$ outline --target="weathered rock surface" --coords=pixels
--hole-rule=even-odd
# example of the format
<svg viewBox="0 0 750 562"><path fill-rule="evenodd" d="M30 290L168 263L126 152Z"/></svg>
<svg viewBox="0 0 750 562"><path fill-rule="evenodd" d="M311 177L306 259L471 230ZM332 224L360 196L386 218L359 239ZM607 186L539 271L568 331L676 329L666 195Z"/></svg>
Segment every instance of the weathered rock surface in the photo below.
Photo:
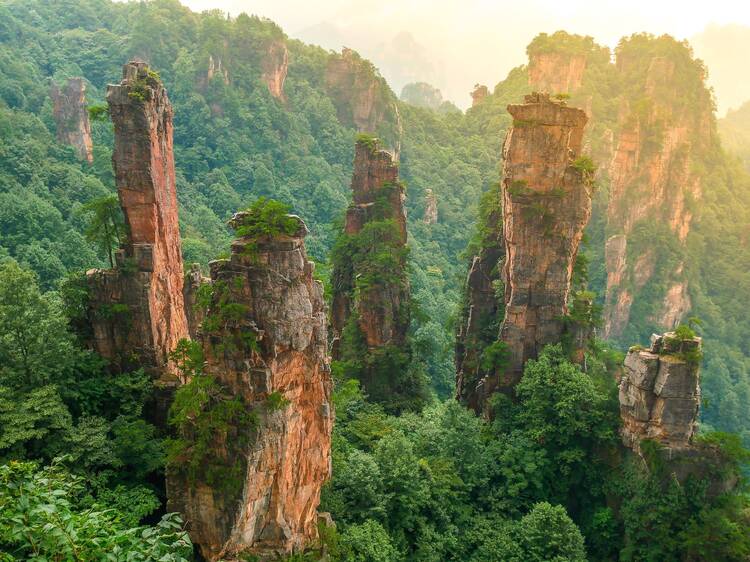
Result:
<svg viewBox="0 0 750 562"><path fill-rule="evenodd" d="M90 317L93 329L95 349L117 367L140 365L158 377L169 371L168 355L180 339L189 336L183 300L183 266L178 222L172 138L172 110L166 91L156 75L143 62L130 62L124 66L122 83L108 86L107 99L115 133L113 160L118 194L125 218L128 234L122 249L117 254L117 266L111 270L90 270L87 275L90 291Z"/></svg>
<svg viewBox="0 0 750 562"><path fill-rule="evenodd" d="M56 125L57 140L74 148L79 159L93 163L93 148L90 125L85 96L86 87L83 78L69 78L65 86L62 90L54 82L51 87L50 94L53 104L53 115Z"/></svg>
<svg viewBox="0 0 750 562"><path fill-rule="evenodd" d="M325 84L329 95L334 99L339 120L345 124L351 124L360 132L376 132L392 106L391 94L386 83L370 62L363 59L353 50L344 47L341 54L332 56L329 60L325 76Z"/></svg>
<svg viewBox="0 0 750 562"><path fill-rule="evenodd" d="M380 283L372 289L355 295L353 289L358 272L349 265L347 271L340 270L334 271L334 279L338 280L333 293L331 325L334 340L333 353L336 359L339 352L337 343L352 313L356 315L368 347L375 348L391 345L403 345L409 325L409 314L405 313L410 293L405 273L406 263L400 263L403 275L400 281ZM346 235L356 235L371 221L393 220L398 245L405 246L407 241L406 218L404 207L404 189L398 178L398 166L393 160L391 153L381 149L377 139L360 140L356 144L352 184L353 201L347 210L344 230Z"/></svg>
<svg viewBox="0 0 750 562"><path fill-rule="evenodd" d="M210 82L214 77L219 76L225 85L230 84L228 69L223 65L221 56L209 55L208 68L206 74L206 84Z"/></svg>
<svg viewBox="0 0 750 562"><path fill-rule="evenodd" d="M231 559L247 553L268 561L301 550L317 538L317 511L322 484L330 477L332 416L330 372L327 355L327 321L322 285L313 279L314 264L307 259L304 244L305 226L300 219L296 235L279 235L257 239L240 238L233 242L230 259L211 262L212 301L206 315L225 319L209 331L205 328L201 336L206 361L205 372L241 399L248 413L258 417L252 436L237 436L236 443L212 443L211 456L226 466L239 466L239 486L231 490L190 479L176 467L168 471L168 510L181 512L188 525L190 536L207 560ZM222 311L229 303L237 313L226 319ZM232 218L236 225L243 221L243 212Z"/></svg>
<svg viewBox="0 0 750 562"><path fill-rule="evenodd" d="M583 231L590 217L592 191L590 173L574 164L581 155L581 142L587 118L583 111L552 100L546 94L531 94L522 105L510 105L508 109L515 121L507 136L504 147L503 210L505 257L503 276L505 287L505 314L499 338L509 346L511 364L496 384L503 390L512 389L520 378L525 361L536 357L543 346L560 341L564 328L563 317L567 311L573 269Z"/></svg>
<svg viewBox="0 0 750 562"><path fill-rule="evenodd" d="M455 355L456 371L456 398L462 403L478 412L482 410L484 397L477 386L484 376L491 374L484 371L481 364L481 353L484 348L497 340L500 322L503 316L504 296L498 294L498 284L501 280L502 261L505 254L505 250L502 238L502 214L500 210L500 191L498 186L496 196L497 206L489 215L484 230L486 234L482 242L480 253L473 257L464 288L464 302L457 324Z"/></svg>
<svg viewBox="0 0 750 562"><path fill-rule="evenodd" d="M284 84L288 70L288 50L284 41L279 40L269 42L265 55L262 60L262 79L266 84L272 96L283 101L287 100L284 94Z"/></svg>
<svg viewBox="0 0 750 562"><path fill-rule="evenodd" d="M553 94L564 93L573 93L581 87L587 60L585 54L574 54L562 52L544 52L540 53L532 53L529 58L528 79L530 87L536 90Z"/></svg>
<svg viewBox="0 0 750 562"><path fill-rule="evenodd" d="M472 98L472 107L476 107L478 105L489 95L489 91L487 85L475 84L474 90L470 94Z"/></svg>
<svg viewBox="0 0 750 562"><path fill-rule="evenodd" d="M425 191L425 209L423 218L423 222L430 224L434 224L438 222L438 211L437 198L432 189L427 188Z"/></svg>
<svg viewBox="0 0 750 562"><path fill-rule="evenodd" d="M624 371L619 388L619 399L622 422L621 433L624 445L638 452L642 439L653 439L668 448L677 449L687 447L696 431L701 392L699 381L701 338L680 341L673 333L667 333L662 336L653 335L650 349L631 348L625 359Z"/></svg>
<svg viewBox="0 0 750 562"><path fill-rule="evenodd" d="M545 345L559 342L567 332L575 347L571 352L584 349L590 334L590 328L582 325L567 326L565 321L571 296L572 274L584 228L590 218L593 172L589 159L580 159L583 133L587 118L582 110L569 107L563 101L553 101L548 94L535 93L525 97L525 104L507 106L515 122L507 135L503 149L504 167L500 195L502 202L494 205L483 227L485 234L480 255L474 256L465 287L465 302L458 323L456 344L457 398L479 413L487 413L487 401L496 390L511 395L522 375L524 363L536 357ZM499 341L506 345L507 365L483 365L483 350ZM575 303L591 308L591 301L580 302Z"/></svg>
<svg viewBox="0 0 750 562"><path fill-rule="evenodd" d="M619 338L630 319L630 307L639 290L659 274L665 278L659 283L665 287L662 308L654 310L653 322L666 329L674 328L691 308L688 284L682 266L666 273L644 259L644 252L650 252L649 246L634 252L615 251L627 245L638 225L666 225L679 243L684 244L690 231L693 215L692 205L702 197L700 177L693 169L694 156L708 146L712 134L710 93L704 87L689 94L696 98L692 104L681 103L674 94L675 84L683 79L673 60L655 55L648 63L644 85L650 103L643 107L622 106L619 121L619 132L609 170L611 182L608 209L608 229L622 239L616 246L607 245L607 289L605 309L604 337ZM643 62L620 56L616 67L625 77Z"/></svg>
<svg viewBox="0 0 750 562"><path fill-rule="evenodd" d="M194 340L198 338L199 333L199 329L205 317L205 310L200 306L199 299L199 293L202 286L210 283L210 279L206 278L202 275L200 264L194 262L185 274L183 292L183 297L185 308L185 312L190 338Z"/></svg>

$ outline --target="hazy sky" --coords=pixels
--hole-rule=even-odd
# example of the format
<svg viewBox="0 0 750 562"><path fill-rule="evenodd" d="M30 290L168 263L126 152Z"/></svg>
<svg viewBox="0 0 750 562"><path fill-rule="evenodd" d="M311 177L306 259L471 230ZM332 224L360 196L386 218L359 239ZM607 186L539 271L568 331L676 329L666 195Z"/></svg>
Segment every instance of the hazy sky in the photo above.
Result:
<svg viewBox="0 0 750 562"><path fill-rule="evenodd" d="M601 44L614 46L620 37L639 31L671 34L680 39L695 39L696 53L707 61L721 110L750 98L750 66L747 61L750 50L750 2L742 0L681 1L665 0L599 0L595 2L580 0L501 0L181 0L194 10L222 9L234 15L243 12L265 16L277 22L289 35L336 50L347 45L373 60L398 94L405 82L419 79L431 82L442 90L445 97L465 108L469 100L468 93L477 82L493 86L513 67L526 61L525 47L536 34L560 29L593 36ZM740 67L725 64L723 70L717 67L733 55Z"/></svg>

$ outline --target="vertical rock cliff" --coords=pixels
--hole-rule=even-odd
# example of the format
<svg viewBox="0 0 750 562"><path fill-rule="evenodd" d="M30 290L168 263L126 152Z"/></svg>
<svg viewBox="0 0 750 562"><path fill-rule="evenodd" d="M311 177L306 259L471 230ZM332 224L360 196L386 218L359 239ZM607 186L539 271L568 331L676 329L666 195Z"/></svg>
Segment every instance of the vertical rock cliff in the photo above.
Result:
<svg viewBox="0 0 750 562"><path fill-rule="evenodd" d="M381 149L378 139L361 135L356 142L352 187L353 199L347 211L344 230L337 241L333 253L331 330L333 339L333 356L345 366L345 377L358 379L371 399L384 405L388 411L395 412L422 407L425 393L424 375L413 371L411 348L407 334L410 322L410 290L407 271L407 236L404 206L404 188L398 177L398 167L390 153Z"/></svg>
<svg viewBox="0 0 750 562"><path fill-rule="evenodd" d="M378 133L389 146L397 147L400 139L400 126L395 97L385 81L370 62L362 58L354 50L343 48L341 55L335 54L330 57L325 74L325 86L329 96L333 99L340 122L348 126L353 126L358 132Z"/></svg>
<svg viewBox="0 0 750 562"><path fill-rule="evenodd" d="M425 191L425 207L423 221L428 224L434 224L438 222L438 211L437 198L432 189L428 188Z"/></svg>
<svg viewBox="0 0 750 562"><path fill-rule="evenodd" d="M180 339L189 336L183 301L183 266L178 222L172 138L172 109L165 90L156 74L141 62L130 62L124 66L122 83L108 86L107 98L115 135L113 162L117 188L127 227L127 240L117 255L117 266L110 270L92 270L87 274L90 291L90 315L93 328L95 349L117 367L142 366L155 375L163 374L168 367L168 355Z"/></svg>
<svg viewBox="0 0 750 562"><path fill-rule="evenodd" d="M478 412L482 410L484 398L477 386L484 376L491 374L492 366L482 365L482 353L484 349L497 341L500 323L504 314L504 298L501 281L501 271L505 251L502 235L502 219L500 186L498 185L490 192L491 204L482 220L482 228L483 236L479 253L472 258L467 278L464 287L464 299L457 325L455 356L456 374L456 396L458 400Z"/></svg>
<svg viewBox="0 0 750 562"><path fill-rule="evenodd" d="M503 276L505 283L505 315L499 337L509 346L510 364L499 382L500 388L511 389L520 378L525 361L536 357L543 346L560 341L564 328L562 317L566 315L573 269L582 235L591 213L591 166L581 155L582 137L587 118L582 110L551 101L547 95L535 94L526 97L524 104L507 107L514 120L505 142L503 176L503 214L505 253Z"/></svg>
<svg viewBox="0 0 750 562"><path fill-rule="evenodd" d="M405 249L407 237L404 203L404 189L398 178L398 166L393 161L390 153L381 149L377 139L361 139L356 143L353 176L351 186L354 200L347 210L344 229L345 243L352 245L362 244L392 243L397 251ZM357 263L340 261L334 272L334 289L332 305L331 327L335 342L340 339L348 322L354 316L369 349L390 345L400 345L404 343L409 323L408 305L409 287L405 271L406 266L404 258L397 253L394 257L393 270L387 272L391 278L377 279L363 291L355 291L356 279L367 272L358 270ZM339 357L339 346L334 342L334 358ZM375 239L355 239L364 231L364 237ZM372 266L362 260L362 269ZM383 240L376 240L379 235L383 236Z"/></svg>
<svg viewBox="0 0 750 562"><path fill-rule="evenodd" d="M285 216L283 229L259 236L242 230L258 218L250 212L235 214L231 223L241 237L233 242L230 259L211 262L210 300L201 331L201 343L205 359L204 372L193 380L199 397L201 388L211 388L216 402L204 404L201 411L179 428L183 447L168 465L168 510L180 512L186 520L191 537L207 560L232 559L243 554L270 560L302 550L317 539L317 512L321 488L329 476L332 423L331 382L327 353L327 324L322 285L313 279L314 264L307 259L303 240L308 230L298 217ZM211 423L218 418L229 420L225 428Z"/></svg>
<svg viewBox="0 0 750 562"><path fill-rule="evenodd" d="M478 105L489 95L489 91L487 85L475 84L474 90L470 94L472 98L472 107L476 107Z"/></svg>
<svg viewBox="0 0 750 562"><path fill-rule="evenodd" d="M642 49L620 49L617 62L618 71L626 82L637 84L645 97L633 102L622 102L619 120L619 128L609 172L611 182L607 229L610 234L606 244L607 285L604 332L606 337L619 338L629 323L632 304L645 290L658 288L658 301L649 302L651 324L673 329L692 307L681 253L690 231L697 201L702 197L701 179L695 165L709 145L713 134L710 94L704 85L702 67L688 57L669 57ZM687 77L691 84L681 84Z"/></svg>
<svg viewBox="0 0 750 562"><path fill-rule="evenodd" d="M585 54L580 53L550 52L532 52L529 56L528 77L529 85L536 90L555 94L562 93L572 93L581 88L587 60Z"/></svg>
<svg viewBox="0 0 750 562"><path fill-rule="evenodd" d="M494 204L484 221L482 251L473 261L466 284L466 299L457 335L457 398L478 412L485 410L487 399L496 391L511 394L522 375L524 362L535 357L546 344L559 343L568 330L565 320L571 295L572 274L584 228L591 215L592 184L594 169L589 159L580 155L583 133L587 118L583 111L551 99L548 94L535 93L525 97L525 104L507 106L514 121L503 146L503 177L500 196L503 201ZM499 333L491 340L491 331L499 329Z"/></svg>
<svg viewBox="0 0 750 562"><path fill-rule="evenodd" d="M86 106L85 91L86 87L82 78L69 78L62 91L57 84L53 83L49 92L53 103L53 115L56 125L57 140L74 148L79 159L93 163L93 147L88 112Z"/></svg>
<svg viewBox="0 0 750 562"><path fill-rule="evenodd" d="M621 433L624 445L636 451L640 451L640 443L645 439L655 440L672 450L688 447L696 430L701 393L699 381L701 342L700 338L680 339L672 332L661 336L653 335L650 349L634 347L627 354L624 365L624 370L619 389L619 398L622 422Z"/></svg>
<svg viewBox="0 0 750 562"><path fill-rule="evenodd" d="M285 43L280 40L270 41L262 60L262 79L266 84L272 96L285 102L284 85L288 70L288 50Z"/></svg>

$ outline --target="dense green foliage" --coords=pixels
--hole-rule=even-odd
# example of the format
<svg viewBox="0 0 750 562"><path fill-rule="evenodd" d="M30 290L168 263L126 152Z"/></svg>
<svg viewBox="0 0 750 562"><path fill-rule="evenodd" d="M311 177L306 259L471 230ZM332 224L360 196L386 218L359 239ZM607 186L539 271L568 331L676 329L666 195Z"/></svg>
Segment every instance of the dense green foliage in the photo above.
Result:
<svg viewBox="0 0 750 562"><path fill-rule="evenodd" d="M587 373L568 361L560 346L552 346L527 364L516 404L500 396L495 403L495 421L488 424L453 401L433 404L421 412L389 417L382 408L363 399L356 381L338 382L335 397L337 421L334 431L334 471L323 497L323 508L333 513L342 541L358 541L356 560L377 561L379 552L395 552L388 560L537 561L628 560L680 560L716 548L717 560L742 560L747 551L747 499L739 492L722 495L708 492L707 483L735 473L747 458L736 439L710 438L712 464L682 485L654 465L648 471L638 462L625 460L618 446L618 410L615 385L605 369L592 369ZM722 546L713 546L713 537L723 531ZM702 523L714 515L718 518L708 526Z"/></svg>
<svg viewBox="0 0 750 562"><path fill-rule="evenodd" d="M153 527L135 527L127 513L129 505L122 505L121 510L106 508L92 501L81 478L68 473L59 463L40 469L32 462L15 462L0 467L0 558L5 562L26 560L77 561L108 560L114 561L137 560L160 560L166 562L188 562L192 557L192 543L178 518L173 514L166 515Z"/></svg>
<svg viewBox="0 0 750 562"><path fill-rule="evenodd" d="M249 207L250 215L237 234L252 237L291 232L288 209L306 218L308 251L320 262L339 261L364 273L344 289L364 292L386 281L410 282L412 291L410 345L367 354L355 322L346 330L337 377L333 478L325 491L323 509L331 511L339 528L331 558L367 562L423 561L746 560L750 551L745 488L718 495L707 484L748 462L735 438L707 436L718 464L683 484L659 470L657 454L648 467L624 460L618 441L612 351L596 342L588 352L585 371L568 361L564 345L550 347L535 361L528 362L516 403L498 397L493 422L482 421L453 401L432 400L425 386L425 372L438 398L452 396L454 378L452 320L460 299L466 261L486 241L503 136L512 122L504 107L528 92L527 67L515 68L481 103L464 114L412 90L398 103L374 67L362 60L362 76L376 79L385 113L378 135L393 141L401 125L400 177L408 184L409 252L394 252L392 222L376 221L357 236L335 243L347 202L355 131L347 91L329 91L324 77L328 63L340 56L286 38L274 23L244 14L232 19L215 10L196 15L173 0L121 3L105 0L0 0L0 463L0 558L100 559L103 552L175 560L189 558L189 546L172 516L159 522L165 454L161 436L142 416L153 386L143 372L111 374L102 359L85 350L73 334L84 325L85 288L76 272L108 263L122 233L111 166L112 129L102 108L106 83L119 80L121 65L131 57L145 58L167 86L174 109L178 198L185 261L205 264L226 248L231 236L224 222L237 210ZM750 327L744 299L750 292L750 256L746 241L750 183L739 162L729 160L718 145L712 119L691 165L702 180L702 201L686 200L695 225L683 247L662 223L637 224L628 250L634 253L650 244L661 269L639 294L621 345L646 340L671 270L684 260L695 314L705 320L704 429L735 431L750 440ZM686 46L671 39L637 35L622 41L616 50L636 62L619 78L606 50L589 39L555 32L532 41L528 53L584 53L588 59L583 84L568 103L589 106L595 116L587 131L595 162L606 152L607 131L615 131L621 103L631 103L637 117L649 111L643 67L654 54L675 62L675 86L655 92L695 119L695 108L710 101L702 83L703 69ZM252 434L253 415L213 379L201 373L202 359L194 347L183 343L172 357L193 382L181 388L171 414L178 436L169 443L170 458L191 477L233 484L236 462L215 463L211 443L241 428L245 438ZM56 142L48 85L83 75L93 117L94 163L79 163L72 149ZM576 265L576 297L584 306L571 308L571 321L596 321L585 279L602 299L609 182L601 174L584 257ZM203 329L218 335L246 312L219 283L199 300L215 304ZM263 60L274 42L284 42L290 53L284 100L274 99L261 79ZM488 370L505 361L503 345L487 345L478 356ZM439 220L435 225L422 222L427 188L437 196ZM665 121L644 127L648 151L662 146ZM254 332L224 338L220 346L257 345ZM287 406L273 394L265 407L270 411ZM209 79L209 63L223 67ZM580 160L580 171L591 172L590 162Z"/></svg>

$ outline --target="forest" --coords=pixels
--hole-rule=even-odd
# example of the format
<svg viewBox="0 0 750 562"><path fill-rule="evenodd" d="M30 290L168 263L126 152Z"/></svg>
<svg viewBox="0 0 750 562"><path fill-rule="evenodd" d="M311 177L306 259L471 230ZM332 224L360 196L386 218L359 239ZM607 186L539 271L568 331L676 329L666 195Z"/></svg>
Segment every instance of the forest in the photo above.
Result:
<svg viewBox="0 0 750 562"><path fill-rule="evenodd" d="M175 180L183 263L214 279L217 261L246 259L250 272L271 250L255 242L238 259L235 239L297 238L299 216L309 232L302 238L328 310L342 297L350 315L333 340L330 447L331 471L316 507L336 525L321 525L316 543L278 556L278 560L403 561L741 561L750 558L750 506L745 482L750 452L750 320L744 311L750 284L747 226L750 222L750 124L747 104L718 121L703 67L686 42L638 33L622 39L613 53L588 38L561 32L539 35L528 46L529 63L514 69L464 113L428 84L410 84L399 98L370 62L351 52L334 53L293 39L269 19L214 10L196 14L175 0L116 2L108 0L0 0L0 560L140 560L195 561L206 559L184 517L169 508L169 487L182 463L208 482L233 487L235 475L203 475L215 443L260 431L291 408L285 395L269 392L258 418L213 370L221 355L267 353L256 331L229 350L182 340L170 356L183 382L168 413L154 416L162 398L147 364L116 365L94 349L87 270L114 268L128 236L112 162L117 137L106 93L129 60L146 60L152 82L165 85L173 111ZM584 108L589 118L576 173L591 175L593 205L575 262L566 327L584 325L589 336L579 351L568 337L551 343L526 362L512 396L495 393L479 414L456 397L457 336L467 316L467 274L478 257L497 249L502 196L525 196L502 187L503 147L508 130L533 126L513 119L506 109L547 79L556 104ZM685 477L678 477L658 441L645 439L636 456L623 444L619 388L624 362L655 334L675 329L680 343L702 337L702 355L679 352L676 359L700 370L700 419ZM381 184L368 224L354 234L348 227L359 146L395 153L398 182ZM83 77L92 148L88 160L60 137L52 91ZM496 262L491 290L496 308L472 346L474 377L505 370L508 350L497 337L506 311ZM207 339L226 338L236 317L246 312L234 302L241 289L215 283L196 297ZM362 316L372 298L386 294L400 305L389 321L405 323L401 342L373 351ZM562 92L553 76L538 76L547 56L586 60L576 87ZM113 303L99 310L97 320L129 327L128 307ZM614 163L630 138L638 138L641 170ZM399 218L380 211L402 195L406 243L397 235ZM613 237L627 239L619 268L613 267ZM205 448L186 462L190 439ZM225 560L268 560L250 553ZM365 116L359 102L364 93L371 103Z"/></svg>

